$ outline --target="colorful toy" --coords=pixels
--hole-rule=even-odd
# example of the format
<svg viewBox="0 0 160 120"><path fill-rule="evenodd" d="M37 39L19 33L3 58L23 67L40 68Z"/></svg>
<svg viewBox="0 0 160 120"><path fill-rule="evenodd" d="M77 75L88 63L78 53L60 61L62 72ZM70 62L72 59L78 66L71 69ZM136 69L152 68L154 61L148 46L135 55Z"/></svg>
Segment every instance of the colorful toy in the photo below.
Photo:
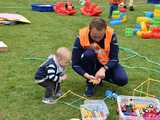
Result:
<svg viewBox="0 0 160 120"><path fill-rule="evenodd" d="M99 119L104 118L104 116L103 112L98 112L94 111L96 112L91 112L85 109L86 108L81 108L80 111L81 109L81 113L83 116L83 120L91 120L95 118L96 120L96 118Z"/></svg>
<svg viewBox="0 0 160 120"><path fill-rule="evenodd" d="M114 20L110 22L111 27L112 26L119 25L122 23L121 20Z"/></svg>
<svg viewBox="0 0 160 120"><path fill-rule="evenodd" d="M142 38L147 39L151 39L152 38L156 39L160 39L160 32L156 33L149 32L147 33L142 33Z"/></svg>
<svg viewBox="0 0 160 120"><path fill-rule="evenodd" d="M132 37L133 35L133 29L131 28L126 28L125 31L125 36L128 37Z"/></svg>
<svg viewBox="0 0 160 120"><path fill-rule="evenodd" d="M140 23L141 27L141 31L143 32L147 32L148 30L147 31L147 26L145 22L142 22Z"/></svg>
<svg viewBox="0 0 160 120"><path fill-rule="evenodd" d="M139 24L143 22L146 23L151 23L152 21L153 20L147 17L137 17L136 22Z"/></svg>
<svg viewBox="0 0 160 120"><path fill-rule="evenodd" d="M98 80L94 80L92 81L93 85L96 85L100 82Z"/></svg>
<svg viewBox="0 0 160 120"><path fill-rule="evenodd" d="M120 7L119 10L121 13L125 13L127 11L126 8L122 7Z"/></svg>
<svg viewBox="0 0 160 120"><path fill-rule="evenodd" d="M123 8L119 8L119 11L113 11L112 16L112 20L111 18L110 25L113 26L120 25L125 22L127 21L126 10L126 9L122 7Z"/></svg>
<svg viewBox="0 0 160 120"><path fill-rule="evenodd" d="M135 34L139 31L141 30L141 26L138 24L136 24L134 29L133 30L134 35Z"/></svg>
<svg viewBox="0 0 160 120"><path fill-rule="evenodd" d="M120 96L122 95L118 96L117 101L118 103L119 117L120 120L159 120L160 114L160 104L158 100L154 98L146 97L127 96ZM158 119L155 119L156 118Z"/></svg>
<svg viewBox="0 0 160 120"><path fill-rule="evenodd" d="M86 0L85 3L85 5L84 6L80 8L81 13L86 16L98 16L102 13L102 9L98 6L97 5L96 3L91 3L90 0Z"/></svg>
<svg viewBox="0 0 160 120"><path fill-rule="evenodd" d="M150 105L146 107L143 111L144 112L143 115L144 120L160 120L160 113L159 109L151 104Z"/></svg>
<svg viewBox="0 0 160 120"><path fill-rule="evenodd" d="M108 98L113 100L117 100L118 94L114 91L110 90L106 90L105 93L105 98Z"/></svg>
<svg viewBox="0 0 160 120"><path fill-rule="evenodd" d="M145 13L144 11L145 17L152 18L153 16L153 12L149 11L146 11Z"/></svg>
<svg viewBox="0 0 160 120"><path fill-rule="evenodd" d="M103 100L85 100L83 105L80 106L81 116L82 114L82 120L106 120L109 114L109 112L107 106Z"/></svg>
<svg viewBox="0 0 160 120"><path fill-rule="evenodd" d="M45 12L53 12L54 11L53 6L54 5L48 4L38 4L34 3L30 6L32 6L32 10L34 11Z"/></svg>
<svg viewBox="0 0 160 120"><path fill-rule="evenodd" d="M148 11L144 13L145 15L145 17L137 17L136 21L137 23L137 24L134 29L133 31L134 33L135 34L140 37L144 39L160 39L160 29L159 31L160 27L160 5L155 5L155 7L154 12L152 12Z"/></svg>
<svg viewBox="0 0 160 120"><path fill-rule="evenodd" d="M57 14L66 15L73 15L78 11L75 10L73 5L71 1L69 0L65 1L67 2L57 2L54 6L53 8Z"/></svg>

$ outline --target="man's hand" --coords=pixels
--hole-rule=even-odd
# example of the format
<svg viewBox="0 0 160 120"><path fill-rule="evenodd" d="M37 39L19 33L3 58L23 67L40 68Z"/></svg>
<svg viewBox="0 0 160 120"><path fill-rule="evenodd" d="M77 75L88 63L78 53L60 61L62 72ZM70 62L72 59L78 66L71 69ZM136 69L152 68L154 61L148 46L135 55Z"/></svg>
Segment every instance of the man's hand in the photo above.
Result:
<svg viewBox="0 0 160 120"><path fill-rule="evenodd" d="M99 84L101 81L101 79L97 79L90 81L95 85Z"/></svg>
<svg viewBox="0 0 160 120"><path fill-rule="evenodd" d="M99 47L97 43L92 43L91 45L90 43L90 48L94 50Z"/></svg>
<svg viewBox="0 0 160 120"><path fill-rule="evenodd" d="M85 72L84 77L90 81L88 82L91 82L96 79L93 75L88 75L90 74L86 73Z"/></svg>
<svg viewBox="0 0 160 120"><path fill-rule="evenodd" d="M105 71L104 67L101 67L96 73L95 77L97 81L98 80L100 81L105 78L105 73L106 69Z"/></svg>

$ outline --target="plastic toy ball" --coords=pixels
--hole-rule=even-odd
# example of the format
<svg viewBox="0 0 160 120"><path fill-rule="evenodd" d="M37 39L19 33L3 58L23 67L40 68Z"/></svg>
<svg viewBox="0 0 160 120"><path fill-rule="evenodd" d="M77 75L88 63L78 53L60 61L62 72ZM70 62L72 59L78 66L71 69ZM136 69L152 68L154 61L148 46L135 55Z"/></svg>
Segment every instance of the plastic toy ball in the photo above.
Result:
<svg viewBox="0 0 160 120"><path fill-rule="evenodd" d="M106 90L105 93L105 97L113 100L117 100L118 94L111 90Z"/></svg>

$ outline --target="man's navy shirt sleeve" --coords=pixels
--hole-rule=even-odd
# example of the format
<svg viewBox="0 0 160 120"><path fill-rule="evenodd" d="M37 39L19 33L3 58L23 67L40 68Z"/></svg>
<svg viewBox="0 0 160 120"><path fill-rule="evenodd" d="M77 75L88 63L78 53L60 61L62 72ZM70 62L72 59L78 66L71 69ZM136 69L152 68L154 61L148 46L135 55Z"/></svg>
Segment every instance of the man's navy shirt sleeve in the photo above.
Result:
<svg viewBox="0 0 160 120"><path fill-rule="evenodd" d="M76 72L81 75L83 76L85 72L85 71L81 66L81 56L83 52L83 49L80 44L80 40L79 37L77 37L73 46L72 55L72 67L75 71Z"/></svg>

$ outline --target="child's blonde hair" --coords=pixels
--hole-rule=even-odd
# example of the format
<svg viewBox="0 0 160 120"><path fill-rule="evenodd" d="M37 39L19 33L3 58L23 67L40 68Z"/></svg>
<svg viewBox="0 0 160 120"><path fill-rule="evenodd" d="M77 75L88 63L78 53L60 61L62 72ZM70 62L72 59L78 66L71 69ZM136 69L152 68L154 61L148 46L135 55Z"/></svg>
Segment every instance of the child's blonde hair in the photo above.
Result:
<svg viewBox="0 0 160 120"><path fill-rule="evenodd" d="M56 52L56 56L60 58L60 59L64 59L68 61L72 60L71 59L71 53L69 49L65 47L61 47L57 49Z"/></svg>

